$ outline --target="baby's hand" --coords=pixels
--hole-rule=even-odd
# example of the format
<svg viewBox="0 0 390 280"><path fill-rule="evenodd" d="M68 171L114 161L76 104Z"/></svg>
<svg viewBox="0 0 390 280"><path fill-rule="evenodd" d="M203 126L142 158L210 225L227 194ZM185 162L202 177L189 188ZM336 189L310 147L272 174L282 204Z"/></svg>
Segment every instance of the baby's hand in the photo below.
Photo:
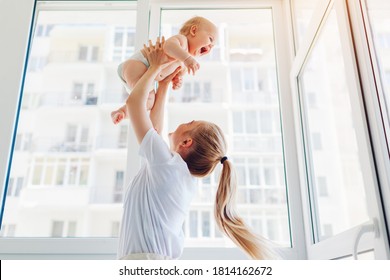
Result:
<svg viewBox="0 0 390 280"><path fill-rule="evenodd" d="M195 73L200 67L199 63L191 56L189 56L184 62L184 63L188 70L188 74L192 73L190 72L192 71L193 76Z"/></svg>
<svg viewBox="0 0 390 280"><path fill-rule="evenodd" d="M172 80L172 89L175 90L180 89L182 85L182 75L179 73L175 75Z"/></svg>

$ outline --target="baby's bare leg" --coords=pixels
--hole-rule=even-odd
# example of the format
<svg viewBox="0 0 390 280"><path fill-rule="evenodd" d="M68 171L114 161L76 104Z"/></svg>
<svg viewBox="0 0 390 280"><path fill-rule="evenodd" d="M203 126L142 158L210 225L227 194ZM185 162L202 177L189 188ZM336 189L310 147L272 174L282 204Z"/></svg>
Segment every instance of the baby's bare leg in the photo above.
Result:
<svg viewBox="0 0 390 280"><path fill-rule="evenodd" d="M111 117L114 124L118 124L120 122L124 119L128 118L127 108L126 105L123 105L123 106L114 111L111 112ZM146 104L146 108L147 110L151 110L153 108L155 100L155 91L153 90L149 92L148 98Z"/></svg>
<svg viewBox="0 0 390 280"><path fill-rule="evenodd" d="M140 61L134 60L127 60L123 65L122 77L126 82L127 86L131 89L133 89L138 81L147 70L146 65ZM111 113L111 117L114 124L117 124L124 119L128 117L127 110L125 104L119 108ZM154 102L154 94L152 98L148 97L147 107L153 108Z"/></svg>

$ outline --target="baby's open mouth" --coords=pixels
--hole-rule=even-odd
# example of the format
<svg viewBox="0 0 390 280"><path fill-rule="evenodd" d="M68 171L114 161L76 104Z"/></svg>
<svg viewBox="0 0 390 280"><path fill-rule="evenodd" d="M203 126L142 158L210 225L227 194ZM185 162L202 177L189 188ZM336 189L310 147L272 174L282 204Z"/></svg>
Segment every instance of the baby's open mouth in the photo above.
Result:
<svg viewBox="0 0 390 280"><path fill-rule="evenodd" d="M202 54L206 52L207 52L207 48L206 47L202 47L200 53Z"/></svg>

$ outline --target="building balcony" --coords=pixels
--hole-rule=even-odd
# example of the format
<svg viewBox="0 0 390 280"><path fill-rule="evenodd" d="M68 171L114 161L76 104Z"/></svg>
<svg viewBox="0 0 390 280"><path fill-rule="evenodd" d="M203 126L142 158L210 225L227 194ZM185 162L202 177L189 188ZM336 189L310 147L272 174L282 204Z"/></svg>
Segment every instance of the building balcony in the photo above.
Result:
<svg viewBox="0 0 390 280"><path fill-rule="evenodd" d="M226 100L227 91L221 88L215 88L207 90L202 89L199 92L192 89L189 91L186 90L190 88L185 87L181 89L170 94L169 101L171 103L220 103Z"/></svg>
<svg viewBox="0 0 390 280"><path fill-rule="evenodd" d="M252 152L268 154L278 154L278 155L282 153L282 140L280 135L273 135L275 134L266 135L246 134L244 135L235 135L233 141L233 148L235 152Z"/></svg>
<svg viewBox="0 0 390 280"><path fill-rule="evenodd" d="M91 152L93 147L92 143L87 143L67 142L62 139L64 138L47 138L41 137L43 138L38 138L34 139L31 148L31 152L41 152L64 153L70 153L79 152L77 153L83 152L81 153Z"/></svg>
<svg viewBox="0 0 390 280"><path fill-rule="evenodd" d="M127 138L124 138L122 141L118 140L118 138L108 134L104 134L106 135L101 135L97 137L96 138L95 150L102 149L111 149L109 150L115 149L113 150L122 149L126 149L127 145Z"/></svg>
<svg viewBox="0 0 390 280"><path fill-rule="evenodd" d="M88 204L89 200L88 199L89 191L88 187L84 186L28 186L22 190L19 206L22 207L30 208L55 207L55 208L62 207L67 208L76 207L84 207Z"/></svg>
<svg viewBox="0 0 390 280"><path fill-rule="evenodd" d="M107 186L95 186L90 189L89 200L89 204L94 205L107 205L122 204L123 202L123 198L124 194L122 190L118 189L117 191L114 191L115 188L112 186L105 185Z"/></svg>
<svg viewBox="0 0 390 280"><path fill-rule="evenodd" d="M274 106L279 106L278 93L259 91L243 91L235 92L235 90L232 94L232 103L235 104L241 104L246 105L244 104L253 105Z"/></svg>
<svg viewBox="0 0 390 280"><path fill-rule="evenodd" d="M37 93L30 93L28 97L29 101L26 105L32 107L29 100L32 99L35 100L35 107L61 107L84 106L90 106L108 104L120 104L124 103L128 95L128 94L121 91L120 90L116 91L108 91L95 92L87 94L83 93L65 92L59 92Z"/></svg>
<svg viewBox="0 0 390 280"><path fill-rule="evenodd" d="M90 94L87 96L83 96L70 92L51 92L49 93L43 93L39 95L38 107L51 106L49 107L72 106L98 105L98 93Z"/></svg>

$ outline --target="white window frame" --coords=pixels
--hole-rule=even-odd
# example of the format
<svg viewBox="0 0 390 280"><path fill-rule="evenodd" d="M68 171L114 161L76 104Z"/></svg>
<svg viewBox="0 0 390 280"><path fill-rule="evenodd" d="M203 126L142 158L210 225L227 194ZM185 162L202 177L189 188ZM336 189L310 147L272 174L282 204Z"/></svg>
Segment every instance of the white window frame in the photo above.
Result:
<svg viewBox="0 0 390 280"><path fill-rule="evenodd" d="M375 249L375 258L382 259L389 259L389 244L387 238L385 220L383 215L379 187L376 180L375 160L370 152L370 138L368 134L368 128L365 124L365 118L363 102L359 84L359 76L355 58L355 53L350 28L348 9L345 0L319 0L312 17L309 26L296 54L291 73L291 82L294 107L297 131L298 155L302 192L303 212L306 235L306 248L309 259L335 259L348 257L353 254L355 242L360 232L368 223L359 225L327 239L314 243L312 230L313 222L310 211L310 195L308 191L309 179L306 170L304 141L303 137L304 129L301 119L300 99L298 85L298 78L309 54L319 35L330 12L334 8L336 13L338 25L341 34L343 34L341 44L346 72L355 77L347 76L348 86L352 89L350 93L351 105L353 109L353 115L354 125L359 143L360 155L363 164L362 169L366 174L365 178L369 178L365 191L367 198L368 211L369 218L377 222L376 227L380 236L369 235L362 238L358 248L361 253ZM348 1L350 6L353 1ZM371 113L376 114L373 109ZM367 94L373 91L368 90Z"/></svg>
<svg viewBox="0 0 390 280"><path fill-rule="evenodd" d="M350 13L352 25L352 30L354 37L356 54L358 58L358 64L362 86L363 96L367 112L367 116L371 135L371 139L376 161L379 183L381 186L381 194L383 198L383 206L386 213L388 227L390 227L390 187L390 168L389 151L390 143L386 143L386 133L390 136L390 126L388 121L382 119L381 110L383 115L389 115L386 111L386 106L381 106L380 103L385 104L384 95L384 91L380 82L378 82L381 76L375 55L373 39L370 28L366 28L365 24L369 23L366 4L364 0L356 0L358 1L347 0L347 2Z"/></svg>
<svg viewBox="0 0 390 280"><path fill-rule="evenodd" d="M284 0L249 0L241 1L235 0L219 1L215 0L187 1L139 0L137 4L137 18L136 49L141 47L150 38L155 38L158 34L161 9L184 8L272 8L273 12L275 43L277 61L281 114L281 120L283 128L283 138L288 141L289 145L285 145L284 151L286 170L286 181L288 186L289 210L291 222L291 238L293 247L284 249L284 257L288 259L306 259L304 235L298 172L295 156L296 152L296 143L290 94L289 73L291 62L292 46L288 50L290 35L286 29L289 13ZM34 0L13 1L7 0L0 3L0 31L8 40L0 46L0 60L11 67L0 68L1 77L6 77L5 82L0 85L2 91L11 92L10 97L0 103L4 126L3 134L10 137L0 137L0 149L9 153L1 153L0 160L1 196L3 192L10 167L9 160L12 156L15 128L17 121L15 117L20 107L20 94L23 87L23 79L24 69L32 25L33 12L36 4ZM3 237L0 241L0 259L17 258L25 258L26 254L32 259L48 259L52 258L71 259L116 259L117 238L55 238L21 238L15 239ZM203 253L206 248L185 248L181 259L197 259L201 256L212 259L246 259L245 253L236 248L207 248L207 254ZM132 178L140 163L133 160L138 157L136 149L129 149L127 159L128 165L125 178ZM129 130L128 146L132 146L137 144L134 132ZM132 1L122 1L124 9ZM18 26L17 30L7 29L7 26ZM82 3L76 3L78 7L82 7ZM101 9L108 8L101 4ZM149 6L151 14L149 19ZM11 16L17 14L17 18Z"/></svg>

